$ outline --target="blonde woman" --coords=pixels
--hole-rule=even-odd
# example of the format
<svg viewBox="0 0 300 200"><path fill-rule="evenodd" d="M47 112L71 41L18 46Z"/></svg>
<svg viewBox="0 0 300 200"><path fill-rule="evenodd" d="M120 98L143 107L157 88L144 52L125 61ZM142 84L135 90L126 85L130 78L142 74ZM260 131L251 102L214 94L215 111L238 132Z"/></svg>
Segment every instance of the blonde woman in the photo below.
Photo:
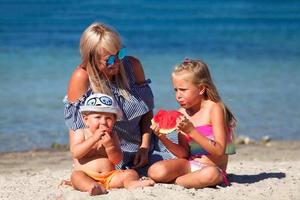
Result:
<svg viewBox="0 0 300 200"><path fill-rule="evenodd" d="M94 23L85 29L81 37L80 44L81 63L74 71L70 79L66 96L64 100L65 109L64 112L66 125L69 129L70 144L75 144L74 139L74 135L78 131L85 127L80 113L79 108L88 97L94 93L103 93L113 96L123 113L122 119L116 122L114 129L120 140L121 148L124 155L123 160L117 165L117 169L135 168L142 175L146 175L148 167L153 163L159 160L174 158L174 155L169 152L162 144L158 145L158 141L156 137L151 137L151 131L150 127L153 114L152 110L154 106L151 88L149 87L150 79L146 80L142 65L139 60L131 56L126 56L126 51L117 32L104 24ZM72 145L70 147L71 153L73 149Z"/></svg>

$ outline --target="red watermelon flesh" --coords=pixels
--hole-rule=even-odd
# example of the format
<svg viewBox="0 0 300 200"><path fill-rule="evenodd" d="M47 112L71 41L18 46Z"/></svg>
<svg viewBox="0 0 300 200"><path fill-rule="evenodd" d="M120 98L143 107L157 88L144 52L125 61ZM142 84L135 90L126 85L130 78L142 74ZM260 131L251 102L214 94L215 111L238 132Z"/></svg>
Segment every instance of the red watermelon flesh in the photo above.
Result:
<svg viewBox="0 0 300 200"><path fill-rule="evenodd" d="M167 134L175 130L176 128L176 119L183 114L175 110L164 110L162 109L157 112L157 114L153 117L152 122L153 123L159 124L158 125L160 129L160 133Z"/></svg>

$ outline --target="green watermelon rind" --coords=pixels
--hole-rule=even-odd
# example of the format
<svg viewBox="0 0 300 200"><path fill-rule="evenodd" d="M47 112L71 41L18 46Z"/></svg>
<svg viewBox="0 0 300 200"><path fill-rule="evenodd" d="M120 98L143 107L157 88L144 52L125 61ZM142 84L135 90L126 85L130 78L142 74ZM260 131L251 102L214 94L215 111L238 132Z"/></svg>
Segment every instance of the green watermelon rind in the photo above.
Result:
<svg viewBox="0 0 300 200"><path fill-rule="evenodd" d="M168 129L164 129L160 128L159 131L161 134L168 134L174 131L175 129L176 131L176 125L174 128ZM155 123L153 119L151 120L152 124L157 124L156 121Z"/></svg>

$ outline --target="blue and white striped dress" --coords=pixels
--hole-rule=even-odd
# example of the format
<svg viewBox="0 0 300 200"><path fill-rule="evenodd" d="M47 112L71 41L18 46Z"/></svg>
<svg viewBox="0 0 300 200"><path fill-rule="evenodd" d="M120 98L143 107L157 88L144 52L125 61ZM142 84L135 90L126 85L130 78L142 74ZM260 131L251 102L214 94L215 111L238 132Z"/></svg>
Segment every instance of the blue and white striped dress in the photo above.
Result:
<svg viewBox="0 0 300 200"><path fill-rule="evenodd" d="M131 90L129 91L129 99L124 98L115 85L111 85L112 92L119 106L123 112L123 118L121 121L117 121L114 127L114 131L116 131L119 137L124 157L121 163L117 165L117 169L122 169L131 168L134 157L141 143L141 134L140 123L142 116L154 108L153 95L150 86L151 80L149 79L142 84L136 84L134 73L130 61L126 57L123 61L123 65L127 74ZM90 88L80 99L73 103L69 102L66 95L63 102L65 106L64 113L66 125L67 125L69 129L76 130L85 127L80 114L79 108L84 102L87 97L92 94L92 90ZM146 166L138 170L141 175L146 175L148 167L155 162L161 160L174 158L175 156L166 149L156 136L152 135L150 151L149 152L149 164ZM177 143L177 134L168 136L172 141Z"/></svg>

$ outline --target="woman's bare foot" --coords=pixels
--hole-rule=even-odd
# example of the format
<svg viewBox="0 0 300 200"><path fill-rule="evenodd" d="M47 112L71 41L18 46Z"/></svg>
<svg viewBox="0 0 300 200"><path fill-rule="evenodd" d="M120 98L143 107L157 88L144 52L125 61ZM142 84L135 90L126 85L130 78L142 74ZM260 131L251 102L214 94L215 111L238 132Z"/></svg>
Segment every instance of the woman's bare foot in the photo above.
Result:
<svg viewBox="0 0 300 200"><path fill-rule="evenodd" d="M89 190L89 192L88 190L89 195L93 196L98 195L105 194L108 192L103 188L104 187L98 184L94 184Z"/></svg>

